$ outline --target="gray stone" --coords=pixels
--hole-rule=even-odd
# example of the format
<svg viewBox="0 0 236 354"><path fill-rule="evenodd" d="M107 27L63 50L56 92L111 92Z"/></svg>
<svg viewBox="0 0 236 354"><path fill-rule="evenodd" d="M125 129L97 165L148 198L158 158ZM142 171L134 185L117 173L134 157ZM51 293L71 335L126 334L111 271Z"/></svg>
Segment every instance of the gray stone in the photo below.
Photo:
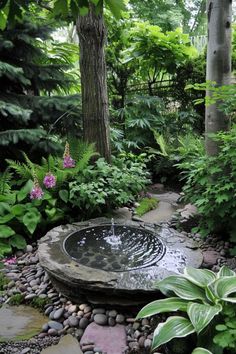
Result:
<svg viewBox="0 0 236 354"><path fill-rule="evenodd" d="M77 340L72 335L68 334L62 337L57 345L53 345L41 351L41 354L66 354L64 353L73 354L83 354L83 353Z"/></svg>
<svg viewBox="0 0 236 354"><path fill-rule="evenodd" d="M119 313L116 317L116 322L120 324L124 323L125 319L124 315L120 314Z"/></svg>
<svg viewBox="0 0 236 354"><path fill-rule="evenodd" d="M64 252L62 252L63 243L68 234L85 227L85 223L76 223L76 225L69 225L64 229L57 229L56 233L52 229L46 236L39 240L39 244L38 253L41 264L50 275L51 279L58 291L63 295L77 302L84 298L102 304L101 300L112 305L121 304L125 306L141 302L150 294L154 296L158 291L155 286L155 282L164 278L172 274L179 274L183 272L184 267L190 265L196 268L201 266L203 258L201 252L193 241L175 230L165 226L159 227L152 224L147 224L140 226L141 224L131 221L121 223L128 226L145 228L150 232L154 232L162 241L166 248L164 256L155 264L155 260L149 266L122 272L111 272L85 266L76 262L72 259ZM90 227L104 223L111 221L105 218L98 218L90 221ZM97 292L101 294L100 298L92 296ZM78 307L82 311L86 308L87 304L83 304L84 308ZM131 295L127 297L129 290ZM135 296L138 292L139 296Z"/></svg>
<svg viewBox="0 0 236 354"><path fill-rule="evenodd" d="M79 322L79 326L81 329L85 329L88 325L89 324L89 320L87 318L83 317L84 318L81 318Z"/></svg>
<svg viewBox="0 0 236 354"><path fill-rule="evenodd" d="M55 321L49 321L48 324L49 327L55 329L55 330L59 330L63 329L63 325L59 322Z"/></svg>
<svg viewBox="0 0 236 354"><path fill-rule="evenodd" d="M16 339L19 340L32 337L41 332L42 326L46 322L46 317L42 315L39 311L31 307L21 305L17 306L13 306L3 305L0 309L0 342L5 341L11 341Z"/></svg>
<svg viewBox="0 0 236 354"><path fill-rule="evenodd" d="M54 312L53 319L56 320L60 319L63 314L64 310L64 308L60 308L58 309Z"/></svg>
<svg viewBox="0 0 236 354"><path fill-rule="evenodd" d="M104 308L96 308L92 310L92 312L94 315L97 314L104 314L106 312Z"/></svg>
<svg viewBox="0 0 236 354"><path fill-rule="evenodd" d="M71 327L75 327L78 326L79 322L79 319L77 317L71 316L68 318L68 323Z"/></svg>
<svg viewBox="0 0 236 354"><path fill-rule="evenodd" d="M20 354L24 354L29 353L31 349L28 347L26 348L24 348L20 353Z"/></svg>
<svg viewBox="0 0 236 354"><path fill-rule="evenodd" d="M96 324L102 325L106 325L108 320L107 316L103 314L97 314L94 316L94 320Z"/></svg>

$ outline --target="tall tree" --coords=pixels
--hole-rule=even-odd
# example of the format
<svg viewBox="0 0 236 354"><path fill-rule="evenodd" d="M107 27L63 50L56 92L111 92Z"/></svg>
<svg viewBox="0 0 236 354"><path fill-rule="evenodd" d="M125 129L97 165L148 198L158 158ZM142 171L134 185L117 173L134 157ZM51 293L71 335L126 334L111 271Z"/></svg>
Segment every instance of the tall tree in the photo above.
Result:
<svg viewBox="0 0 236 354"><path fill-rule="evenodd" d="M84 140L91 143L96 141L96 147L98 152L109 161L111 156L110 143L109 123L108 100L106 73L106 66L104 49L106 41L106 30L103 15L103 9L98 13L95 12L95 5L90 2L88 14L82 16L78 15L77 28L79 37L80 55L81 88L82 92L82 104L83 124Z"/></svg>
<svg viewBox="0 0 236 354"><path fill-rule="evenodd" d="M207 0L208 31L207 64L207 70L206 77L207 81L215 82L217 86L229 85L231 81L231 36L232 28L231 30L232 10L232 0ZM220 102L215 103L206 107L205 118L206 148L207 154L211 156L217 155L219 142L214 141L209 134L218 132L228 130L230 126L230 122L228 118L218 107ZM211 92L207 91L207 96L211 96Z"/></svg>
<svg viewBox="0 0 236 354"><path fill-rule="evenodd" d="M83 131L85 138L89 141L93 140L97 147L98 151L103 156L109 161L110 157L108 113L107 102L106 71L104 53L104 47L106 40L106 33L103 20L103 9L105 5L112 13L115 17L119 17L122 10L125 10L125 0L56 0L50 1L38 0L37 4L49 10L54 18L75 19L79 16L78 21L78 30L82 42L81 49L82 50L80 63L82 90L83 93L82 104L84 127ZM19 1L13 0L0 0L0 27L4 28L6 24L5 18L8 18L13 25L16 18L19 18L28 6L34 4L35 6L35 1L31 0L23 0ZM90 30L93 35L88 35ZM84 38L88 39L87 44ZM95 67L98 72L94 71ZM88 64L84 58L88 60ZM87 91L91 91L92 95Z"/></svg>

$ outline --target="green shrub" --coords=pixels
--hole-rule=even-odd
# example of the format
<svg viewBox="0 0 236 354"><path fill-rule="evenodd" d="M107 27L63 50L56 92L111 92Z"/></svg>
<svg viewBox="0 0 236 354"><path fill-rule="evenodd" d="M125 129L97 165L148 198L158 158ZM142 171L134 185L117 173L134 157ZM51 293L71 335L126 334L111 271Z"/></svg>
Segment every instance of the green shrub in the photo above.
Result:
<svg viewBox="0 0 236 354"><path fill-rule="evenodd" d="M97 160L94 165L90 166L80 174L77 177L74 181L69 183L69 201L72 205L73 208L78 208L81 214L87 217L99 213L105 212L111 209L125 205L134 201L136 196L143 190L148 182L148 174L145 170L145 161L133 161L124 156L119 158L114 158L111 166L102 158Z"/></svg>
<svg viewBox="0 0 236 354"><path fill-rule="evenodd" d="M196 332L197 336L196 345L202 346L194 350L192 354L210 353L219 354L223 353L223 346L219 339L215 334L217 329L216 325L221 325L227 321L229 313L229 306L234 308L233 321L231 317L231 328L235 325L236 319L235 312L236 294L236 273L223 266L217 274L209 270L195 269L191 267L187 267L184 271L184 275L172 275L160 281L156 284L158 289L169 298L154 301L144 307L137 315L137 319L151 316L162 313L176 312L177 311L183 313L183 315L171 316L163 323L159 323L154 333L152 348L154 350L175 338L182 338L190 335ZM228 344L224 342L225 348L230 349L232 341L228 340ZM233 351L229 351L228 354L233 354ZM205 347L205 349L200 348Z"/></svg>
<svg viewBox="0 0 236 354"><path fill-rule="evenodd" d="M138 203L140 204L135 210L136 214L139 216L141 216L151 210L155 209L157 206L159 202L158 199L154 198L144 198Z"/></svg>
<svg viewBox="0 0 236 354"><path fill-rule="evenodd" d="M43 159L42 165L36 165L25 155L26 163L18 163L8 160L10 168L19 176L17 183L12 181L12 189L6 188L6 192L0 195L0 258L6 254L11 253L13 248L22 249L26 246L25 238L41 236L50 228L56 224L76 221L89 218L90 216L100 214L110 209L122 206L135 200L136 196L143 190L148 181L148 174L145 169L145 154L138 157L128 154L114 159L112 165L108 164L104 159L99 159L93 164L89 165L90 158L95 154L92 145L79 145L79 154L71 146L71 155L77 160L74 168L63 168L63 159L49 156L48 160ZM55 177L56 185L48 189L43 184L43 180L48 171ZM30 191L37 186L41 190L40 199L30 199ZM17 184L21 185L20 190Z"/></svg>
<svg viewBox="0 0 236 354"><path fill-rule="evenodd" d="M205 237L210 233L222 233L230 235L231 241L236 242L236 201L235 197L236 183L236 126L234 126L230 132L219 133L214 137L220 144L219 154L215 157L208 157L204 155L194 159L180 163L179 166L181 169L185 169L185 185L183 189L186 201L190 202L196 206L201 216L199 230Z"/></svg>

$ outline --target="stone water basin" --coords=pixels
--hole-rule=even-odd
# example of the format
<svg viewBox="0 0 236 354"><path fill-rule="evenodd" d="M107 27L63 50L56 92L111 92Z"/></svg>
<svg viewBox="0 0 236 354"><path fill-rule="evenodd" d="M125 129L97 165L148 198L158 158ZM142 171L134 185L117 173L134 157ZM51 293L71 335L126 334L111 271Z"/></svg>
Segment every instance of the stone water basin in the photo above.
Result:
<svg viewBox="0 0 236 354"><path fill-rule="evenodd" d="M160 280L171 274L181 273L186 265L190 265L197 268L201 266L203 258L201 252L196 244L188 238L175 230L168 227L129 221L120 221L113 226L107 218L97 218L90 221L57 227L48 232L39 242L38 254L41 265L45 268L58 291L74 301L87 301L98 303L128 305L148 302L152 299L157 297L158 292L155 288L155 281Z"/></svg>

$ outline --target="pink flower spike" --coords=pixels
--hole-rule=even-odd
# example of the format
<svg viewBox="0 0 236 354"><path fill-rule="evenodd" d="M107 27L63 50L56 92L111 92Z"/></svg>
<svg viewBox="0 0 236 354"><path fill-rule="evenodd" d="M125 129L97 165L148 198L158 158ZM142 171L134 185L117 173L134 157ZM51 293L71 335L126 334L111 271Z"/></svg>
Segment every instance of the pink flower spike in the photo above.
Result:
<svg viewBox="0 0 236 354"><path fill-rule="evenodd" d="M31 200L36 199L41 199L43 197L44 193L41 187L39 186L34 186L30 194L30 198Z"/></svg>
<svg viewBox="0 0 236 354"><path fill-rule="evenodd" d="M49 188L47 189L55 187L56 183L56 178L53 174L49 173L44 177L44 178L43 182L46 188Z"/></svg>
<svg viewBox="0 0 236 354"><path fill-rule="evenodd" d="M72 159L71 156L65 156L63 160L63 168L74 168L75 166L75 160Z"/></svg>

